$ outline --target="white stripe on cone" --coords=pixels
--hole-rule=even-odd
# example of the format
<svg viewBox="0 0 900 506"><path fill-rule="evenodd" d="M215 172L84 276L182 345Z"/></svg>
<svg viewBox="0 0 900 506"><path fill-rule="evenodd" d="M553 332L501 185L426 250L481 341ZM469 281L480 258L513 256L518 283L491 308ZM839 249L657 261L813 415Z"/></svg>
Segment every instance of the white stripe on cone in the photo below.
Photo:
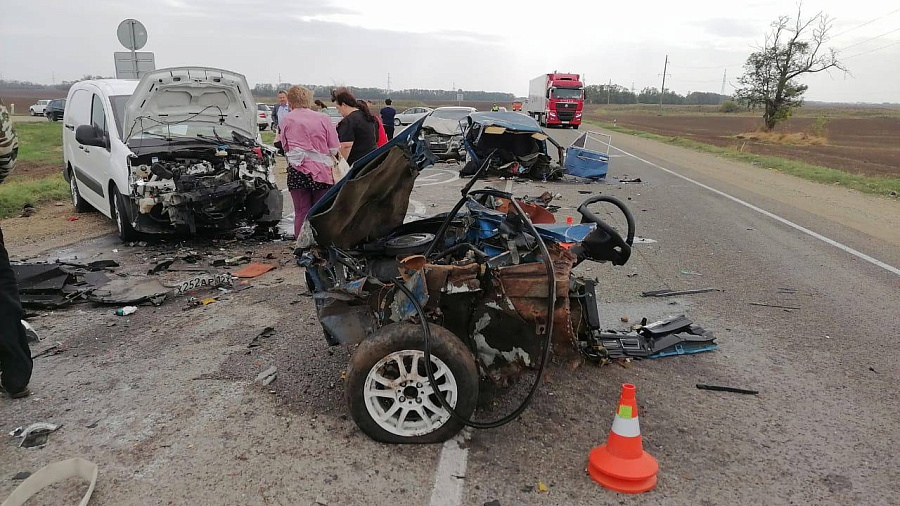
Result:
<svg viewBox="0 0 900 506"><path fill-rule="evenodd" d="M639 422L638 417L634 417L628 419L620 417L617 413L614 417L613 425L611 430L616 434L623 437L636 437L640 436Z"/></svg>

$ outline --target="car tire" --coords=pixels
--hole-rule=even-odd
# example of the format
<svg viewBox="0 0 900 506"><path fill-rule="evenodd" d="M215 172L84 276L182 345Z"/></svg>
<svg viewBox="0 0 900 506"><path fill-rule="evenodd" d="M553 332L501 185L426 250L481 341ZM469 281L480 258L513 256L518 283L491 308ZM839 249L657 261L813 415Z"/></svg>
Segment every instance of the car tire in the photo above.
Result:
<svg viewBox="0 0 900 506"><path fill-rule="evenodd" d="M30 109L30 115L33 116L37 116L37 114L35 110L34 109Z"/></svg>
<svg viewBox="0 0 900 506"><path fill-rule="evenodd" d="M69 175L70 193L74 210L78 213L82 213L87 212L93 209L91 205L86 202L82 197L73 171L69 170Z"/></svg>
<svg viewBox="0 0 900 506"><path fill-rule="evenodd" d="M578 130L580 125L572 125L572 128L576 130Z"/></svg>
<svg viewBox="0 0 900 506"><path fill-rule="evenodd" d="M402 126L402 123L400 119L396 119L395 117L394 124L396 126Z"/></svg>
<svg viewBox="0 0 900 506"><path fill-rule="evenodd" d="M134 229L132 225L123 215L127 216L126 210L127 203L124 196L119 192L117 188L113 185L110 192L110 197L111 203L110 207L113 219L116 223L118 235L123 242L127 242L134 241L140 238L140 234Z"/></svg>
<svg viewBox="0 0 900 506"><path fill-rule="evenodd" d="M425 369L422 329L418 324L401 323L387 325L361 343L352 357L347 371L346 396L352 417L363 432L376 441L393 444L418 444L443 442L458 433L465 426L443 409L430 386ZM469 419L477 405L479 378L475 360L470 350L453 333L437 325L429 325L432 365L436 367L435 378L439 388L460 416Z"/></svg>

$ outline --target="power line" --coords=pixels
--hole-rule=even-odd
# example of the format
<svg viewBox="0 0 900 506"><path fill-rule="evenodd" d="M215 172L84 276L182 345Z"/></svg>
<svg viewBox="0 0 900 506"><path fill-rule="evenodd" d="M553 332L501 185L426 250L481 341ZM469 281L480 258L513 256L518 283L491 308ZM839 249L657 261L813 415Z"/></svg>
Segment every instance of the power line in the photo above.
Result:
<svg viewBox="0 0 900 506"><path fill-rule="evenodd" d="M861 53L856 54L848 57L842 58L842 61L844 61L860 56L891 47L900 44L900 41L898 41L893 43Z"/></svg>
<svg viewBox="0 0 900 506"><path fill-rule="evenodd" d="M900 11L900 7L888 13L863 23L831 37L833 39L841 36L852 31L867 25L884 18Z"/></svg>
<svg viewBox="0 0 900 506"><path fill-rule="evenodd" d="M857 46L876 39L880 38L893 33L900 31L900 27L891 31L885 33L862 41L840 49L841 51Z"/></svg>

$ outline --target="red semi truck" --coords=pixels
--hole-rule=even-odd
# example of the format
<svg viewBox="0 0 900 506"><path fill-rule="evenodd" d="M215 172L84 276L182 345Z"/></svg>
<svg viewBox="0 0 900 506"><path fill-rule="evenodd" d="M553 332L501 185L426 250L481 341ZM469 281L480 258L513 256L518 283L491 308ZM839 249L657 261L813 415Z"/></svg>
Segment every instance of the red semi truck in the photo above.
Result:
<svg viewBox="0 0 900 506"><path fill-rule="evenodd" d="M582 121L582 114L584 94L584 87L579 74L555 73L543 74L531 80L529 86L529 94L525 109L526 113L537 120L543 126L569 126L577 129Z"/></svg>

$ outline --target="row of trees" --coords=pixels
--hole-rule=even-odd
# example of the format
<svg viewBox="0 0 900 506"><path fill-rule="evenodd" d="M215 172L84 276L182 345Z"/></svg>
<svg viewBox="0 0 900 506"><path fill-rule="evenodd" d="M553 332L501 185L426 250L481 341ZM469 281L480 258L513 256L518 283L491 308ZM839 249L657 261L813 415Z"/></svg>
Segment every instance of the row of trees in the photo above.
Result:
<svg viewBox="0 0 900 506"><path fill-rule="evenodd" d="M590 85L585 87L585 102L593 104L658 104L660 100L658 88L653 87L645 87L638 93L634 93L624 86L616 85ZM727 96L708 92L691 92L686 95L681 95L666 89L663 99L663 104L688 105L717 105L731 98Z"/></svg>
<svg viewBox="0 0 900 506"><path fill-rule="evenodd" d="M390 91L385 89L369 87L350 87L354 94L361 98L377 100L388 98L399 100L444 101L455 101L458 92L451 90L410 89ZM487 101L508 102L515 99L513 93L463 90L463 94L466 101ZM254 96L263 97L274 97L278 91L287 89L293 84L289 83L272 84L268 83L258 83L252 90ZM303 84L308 88L318 97L328 97L337 86L328 86Z"/></svg>
<svg viewBox="0 0 900 506"><path fill-rule="evenodd" d="M86 74L82 78L72 81L63 81L59 83L49 85L36 83L30 81L8 80L0 79L0 89L9 90L54 90L67 91L75 83L83 80L106 79L112 79L112 77L96 75L97 76Z"/></svg>

